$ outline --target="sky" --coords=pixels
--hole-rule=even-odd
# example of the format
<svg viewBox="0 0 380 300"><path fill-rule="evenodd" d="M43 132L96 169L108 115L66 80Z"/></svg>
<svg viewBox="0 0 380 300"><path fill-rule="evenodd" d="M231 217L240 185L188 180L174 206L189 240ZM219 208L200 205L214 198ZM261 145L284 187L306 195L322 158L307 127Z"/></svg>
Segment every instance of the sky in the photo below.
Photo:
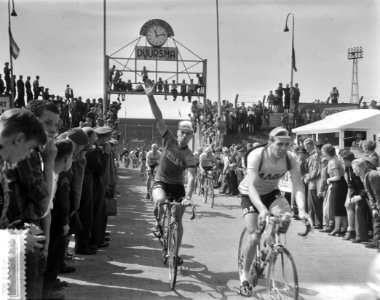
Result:
<svg viewBox="0 0 380 300"><path fill-rule="evenodd" d="M326 100L333 86L337 87L340 93L340 102L350 102L352 71L352 61L347 60L347 48L363 46L364 58L359 61L359 93L365 100L380 99L379 70L380 30L379 22L380 6L376 0L219 0L221 88L221 98L233 101L238 93L239 101L254 102L260 99L271 90L275 90L279 82L290 83L291 53L291 32L283 32L286 16L291 11L295 17L295 44L297 72L294 72L294 81L300 84L301 102L311 102L317 99ZM63 95L66 84L70 84L76 95L85 99L103 97L103 0L33 0L14 0L18 16L11 19L13 36L21 50L20 55L14 62L14 74L34 77L40 75L40 85L49 87L51 94ZM208 98L214 101L218 98L217 79L216 0L107 0L107 55L111 54L139 37L140 28L150 19L162 19L169 23L174 31L174 38L190 49L203 59L207 59ZM131 118L152 118L147 97L128 95L119 116ZM185 118L190 108L187 102L178 101L174 102L156 97L165 118ZM9 61L7 26L7 1L0 2L0 57L3 62ZM117 54L129 57L134 44ZM183 51L184 58L190 59L191 55ZM145 36L140 42L145 46Z"/></svg>

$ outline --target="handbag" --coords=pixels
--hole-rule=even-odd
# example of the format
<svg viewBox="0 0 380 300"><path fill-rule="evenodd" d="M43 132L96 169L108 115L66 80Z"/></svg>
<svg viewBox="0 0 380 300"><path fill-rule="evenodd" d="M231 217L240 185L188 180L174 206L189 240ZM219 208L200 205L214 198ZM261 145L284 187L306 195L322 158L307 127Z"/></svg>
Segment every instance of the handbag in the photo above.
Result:
<svg viewBox="0 0 380 300"><path fill-rule="evenodd" d="M106 216L116 216L117 214L117 206L116 199L115 199L112 197L107 197L106 195L105 202Z"/></svg>

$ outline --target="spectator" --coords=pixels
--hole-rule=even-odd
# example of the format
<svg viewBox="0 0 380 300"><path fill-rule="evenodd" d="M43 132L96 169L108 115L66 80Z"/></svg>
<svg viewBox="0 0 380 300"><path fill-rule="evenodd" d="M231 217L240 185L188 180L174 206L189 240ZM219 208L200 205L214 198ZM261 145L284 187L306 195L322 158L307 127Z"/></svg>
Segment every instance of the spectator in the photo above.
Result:
<svg viewBox="0 0 380 300"><path fill-rule="evenodd" d="M188 86L188 103L192 103L191 102L192 95L196 92L196 87L193 81L193 79L190 79L190 82Z"/></svg>
<svg viewBox="0 0 380 300"><path fill-rule="evenodd" d="M352 143L351 145L351 149L356 150L362 150L362 146L364 141L363 141L362 137L362 133L358 132L356 133L355 134L355 139Z"/></svg>
<svg viewBox="0 0 380 300"><path fill-rule="evenodd" d="M327 169L329 177L326 182L329 186L329 195L331 203L334 207L335 223L335 227L333 231L328 235L337 236L343 236L347 229L347 212L344 205L346 200L347 192L347 183L344 178L345 171L343 166L336 154L335 148L330 144L325 144L322 148L322 154L328 161L328 169Z"/></svg>
<svg viewBox="0 0 380 300"><path fill-rule="evenodd" d="M27 79L25 83L25 86L27 98L27 103L28 103L33 100L33 94L31 89L30 76L27 76Z"/></svg>
<svg viewBox="0 0 380 300"><path fill-rule="evenodd" d="M367 192L368 200L372 215L373 227L373 238L372 242L366 245L367 248L373 248L379 250L380 240L380 218L379 214L380 194L380 171L371 170L364 159L360 158L361 159L355 159L352 163L352 167L355 175L360 176L361 179Z"/></svg>
<svg viewBox="0 0 380 300"><path fill-rule="evenodd" d="M38 97L40 93L39 78L38 74L33 82L33 90L34 98L33 98L34 100L38 99Z"/></svg>
<svg viewBox="0 0 380 300"><path fill-rule="evenodd" d="M171 93L173 97L173 101L176 101L176 99L178 95L177 85L175 81L176 80L172 80L172 82Z"/></svg>
<svg viewBox="0 0 380 300"><path fill-rule="evenodd" d="M2 76L0 73L0 95L4 95L3 94L6 89L5 84L2 78Z"/></svg>
<svg viewBox="0 0 380 300"><path fill-rule="evenodd" d="M295 110L297 110L299 106L300 92L300 91L298 87L298 83L296 83L295 86L290 88L290 106Z"/></svg>
<svg viewBox="0 0 380 300"><path fill-rule="evenodd" d="M307 138L303 143L306 150L309 155L307 159L307 172L304 177L304 182L308 187L308 197L307 195L308 202L309 214L312 219L316 229L322 229L323 225L323 215L322 206L323 202L321 200L318 196L317 189L317 183L320 175L321 153L321 147L316 147L314 142L311 138Z"/></svg>
<svg viewBox="0 0 380 300"><path fill-rule="evenodd" d="M343 240L350 240L354 243L368 242L367 213L367 194L364 188L363 183L359 176L355 174L352 168L352 161L356 158L352 152L345 152L342 156L343 161L345 166L345 176L348 186L349 191L347 197L345 205L347 210L348 226L346 234Z"/></svg>
<svg viewBox="0 0 380 300"><path fill-rule="evenodd" d="M73 100L73 90L70 86L69 84L66 85L65 94L65 98L69 100Z"/></svg>
<svg viewBox="0 0 380 300"><path fill-rule="evenodd" d="M10 63L6 62L3 70L4 72L4 78L6 85L6 94L10 94L11 88L11 79L10 75L11 73L11 69L9 68L9 64Z"/></svg>
<svg viewBox="0 0 380 300"><path fill-rule="evenodd" d="M281 82L280 84L279 82L279 85L275 92L276 96L276 104L278 108L283 107L283 95L284 89Z"/></svg>
<svg viewBox="0 0 380 300"><path fill-rule="evenodd" d="M374 141L363 141L362 146L363 149L365 154L365 158L367 162L369 165L370 169L376 170L379 165L379 155L375 152L376 146L376 142Z"/></svg>
<svg viewBox="0 0 380 300"><path fill-rule="evenodd" d="M12 81L12 88L11 86L12 98L15 99L16 97L16 87L17 89L16 82L16 75L13 75L11 79Z"/></svg>
<svg viewBox="0 0 380 300"><path fill-rule="evenodd" d="M187 93L187 89L186 82L187 81L183 80L181 85L180 86L180 90L182 98L182 101L185 101L185 97Z"/></svg>
<svg viewBox="0 0 380 300"><path fill-rule="evenodd" d="M291 108L290 103L290 92L289 83L288 85L287 83L285 88L283 88L284 96L284 107L285 109L289 109Z"/></svg>
<svg viewBox="0 0 380 300"><path fill-rule="evenodd" d="M271 111L274 107L275 101L275 96L273 95L273 91L271 90L270 89L269 94L267 98L268 103L268 107Z"/></svg>
<svg viewBox="0 0 380 300"><path fill-rule="evenodd" d="M21 75L20 74L19 79L17 82L17 106L20 107L25 107L25 99L24 101L25 93L25 88L23 80L23 76Z"/></svg>
<svg viewBox="0 0 380 300"><path fill-rule="evenodd" d="M339 96L339 92L336 87L333 87L332 91L330 92L330 96L331 104L337 104L338 102Z"/></svg>

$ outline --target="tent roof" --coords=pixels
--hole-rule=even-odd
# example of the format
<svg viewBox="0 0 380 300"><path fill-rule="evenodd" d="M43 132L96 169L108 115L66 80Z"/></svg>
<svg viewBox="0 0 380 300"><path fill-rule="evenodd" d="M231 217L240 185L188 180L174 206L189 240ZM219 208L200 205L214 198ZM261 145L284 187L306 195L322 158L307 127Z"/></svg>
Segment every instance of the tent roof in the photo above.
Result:
<svg viewBox="0 0 380 300"><path fill-rule="evenodd" d="M371 129L380 131L380 110L366 109L357 109L353 110L348 110L333 114L329 116L322 120L308 124L304 126L298 127L293 129L292 132L299 134L323 133L334 132L338 132L341 130L366 130Z"/></svg>

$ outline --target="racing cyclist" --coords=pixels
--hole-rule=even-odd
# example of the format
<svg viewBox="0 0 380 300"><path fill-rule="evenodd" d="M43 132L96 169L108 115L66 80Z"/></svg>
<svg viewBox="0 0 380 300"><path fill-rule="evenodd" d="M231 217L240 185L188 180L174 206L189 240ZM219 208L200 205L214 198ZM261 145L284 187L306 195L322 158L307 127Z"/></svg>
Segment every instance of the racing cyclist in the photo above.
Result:
<svg viewBox="0 0 380 300"><path fill-rule="evenodd" d="M300 168L300 164L295 154L289 151L291 139L287 130L281 127L277 127L270 132L268 144L262 147L256 148L249 153L247 157L247 174L239 186L244 221L249 237L243 251L242 273L240 277L241 286L239 291L242 296L248 297L252 296L252 287L249 281L250 276L249 271L253 259L261 236L259 232L258 224L262 224L270 213L277 215L287 213L291 214L291 210L289 205L285 198L281 197L278 185L280 178L288 171L290 172L293 190L301 219L311 219L304 210L305 204L305 190L301 179ZM287 229L290 222L290 218L282 226ZM267 227L269 233L271 229Z"/></svg>
<svg viewBox="0 0 380 300"><path fill-rule="evenodd" d="M212 151L212 147L208 146L205 150L205 152L200 155L199 160L199 166L201 177L201 190L202 194L204 191L204 187L203 189L204 182L207 172L213 170L211 169L215 166L216 160L216 158Z"/></svg>
<svg viewBox="0 0 380 300"><path fill-rule="evenodd" d="M139 154L139 160L141 164L140 172L142 177L144 176L144 173L146 169L146 158L147 152L145 151L145 147L142 147L141 152Z"/></svg>
<svg viewBox="0 0 380 300"><path fill-rule="evenodd" d="M179 200L185 197L185 199L181 202L184 206L181 205L175 206L174 216L178 224L178 249L180 249L183 233L183 228L182 219L185 209L185 205L189 204L193 193L195 173L195 157L187 145L193 136L193 129L191 121L183 121L179 122L176 137L169 131L163 119L161 111L158 106L153 95L155 86L149 79L145 83L146 88L145 91L148 97L150 106L157 123L160 134L163 136L163 149L161 158L155 178L155 182L152 188L152 197L155 204L154 212L157 222L155 233L157 237L162 237L162 229L159 223L163 213L163 209L159 204L165 202L168 196L172 197ZM184 181L184 172L187 168L187 189L185 192ZM181 257L177 257L178 265L182 265L183 261Z"/></svg>
<svg viewBox="0 0 380 300"><path fill-rule="evenodd" d="M151 149L147 154L146 157L146 166L148 171L147 175L147 192L146 199L150 199L150 197L151 181L153 180L154 172L155 169L158 165L161 157L161 153L158 149L158 145L156 144L152 144Z"/></svg>

